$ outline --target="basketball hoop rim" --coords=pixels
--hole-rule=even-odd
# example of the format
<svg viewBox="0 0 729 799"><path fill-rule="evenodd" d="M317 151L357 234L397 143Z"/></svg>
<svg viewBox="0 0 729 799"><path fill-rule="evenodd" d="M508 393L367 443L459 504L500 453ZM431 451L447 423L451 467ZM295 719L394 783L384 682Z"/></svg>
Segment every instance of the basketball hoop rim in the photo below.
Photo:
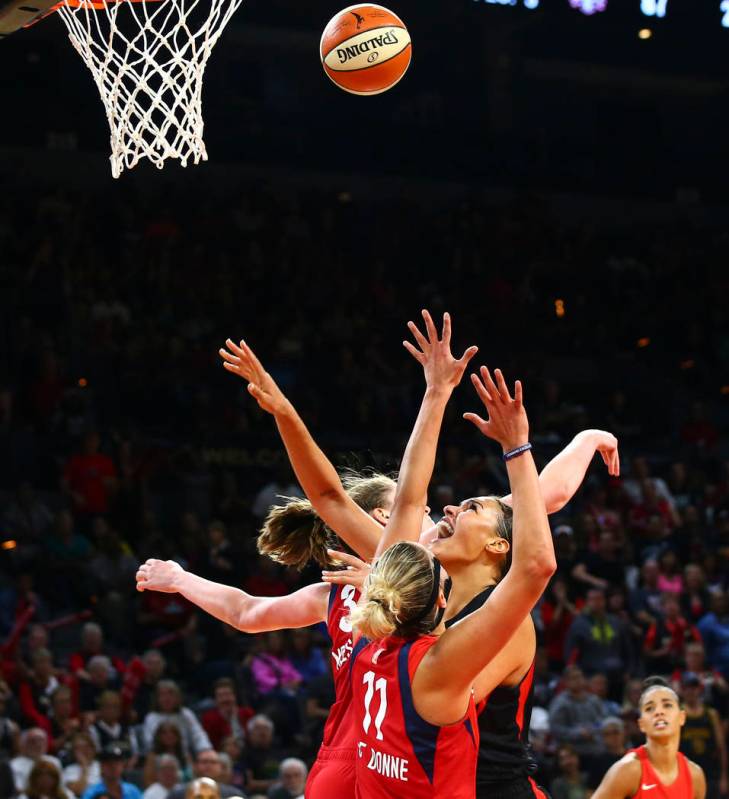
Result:
<svg viewBox="0 0 729 799"><path fill-rule="evenodd" d="M107 6L116 5L123 3L147 3L162 2L165 0L62 0L62 2L56 4L50 11L56 11L65 6L72 8L84 8L96 10L104 10Z"/></svg>

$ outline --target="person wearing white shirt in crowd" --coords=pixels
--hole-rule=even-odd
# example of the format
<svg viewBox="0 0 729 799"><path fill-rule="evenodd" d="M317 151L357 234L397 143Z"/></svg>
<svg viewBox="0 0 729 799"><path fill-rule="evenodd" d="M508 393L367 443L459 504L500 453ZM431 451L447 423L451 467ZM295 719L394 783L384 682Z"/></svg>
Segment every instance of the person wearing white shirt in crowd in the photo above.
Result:
<svg viewBox="0 0 729 799"><path fill-rule="evenodd" d="M20 740L20 755L12 759L10 763L17 792L24 791L32 768L37 761L42 758L51 762L61 771L61 763L57 758L47 755L48 743L48 736L42 728L32 728L22 732Z"/></svg>
<svg viewBox="0 0 729 799"><path fill-rule="evenodd" d="M101 775L100 764L96 757L97 751L92 738L88 732L78 732L73 737L71 743L71 749L73 761L63 769L63 783L74 795L81 796L88 787L101 781Z"/></svg>
<svg viewBox="0 0 729 799"><path fill-rule="evenodd" d="M181 776L180 765L176 757L168 754L158 756L156 764L156 781L147 788L143 794L143 799L166 799L172 789L180 783Z"/></svg>
<svg viewBox="0 0 729 799"><path fill-rule="evenodd" d="M151 748L155 731L162 721L168 721L174 723L179 729L182 735L183 744L186 754L194 755L203 750L210 750L212 746L208 737L193 711L182 705L182 696L179 688L175 682L170 680L161 680L158 684L156 694L155 710L148 713L144 720L144 736L146 747Z"/></svg>

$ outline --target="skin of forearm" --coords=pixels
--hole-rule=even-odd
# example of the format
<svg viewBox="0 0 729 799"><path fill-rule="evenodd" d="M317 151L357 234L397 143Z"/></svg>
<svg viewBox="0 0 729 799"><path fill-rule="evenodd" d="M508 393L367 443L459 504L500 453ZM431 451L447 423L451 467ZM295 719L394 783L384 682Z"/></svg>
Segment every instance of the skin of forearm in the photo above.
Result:
<svg viewBox="0 0 729 799"><path fill-rule="evenodd" d="M232 626L238 627L242 619L247 602L252 598L240 589L215 583L186 571L181 573L175 584L177 592L209 614L222 621Z"/></svg>
<svg viewBox="0 0 729 799"><path fill-rule="evenodd" d="M543 469L539 478L542 496L549 511L553 512L568 502L576 492L582 483L587 470L594 456L596 449L596 435L587 430L577 434L570 444L550 461Z"/></svg>

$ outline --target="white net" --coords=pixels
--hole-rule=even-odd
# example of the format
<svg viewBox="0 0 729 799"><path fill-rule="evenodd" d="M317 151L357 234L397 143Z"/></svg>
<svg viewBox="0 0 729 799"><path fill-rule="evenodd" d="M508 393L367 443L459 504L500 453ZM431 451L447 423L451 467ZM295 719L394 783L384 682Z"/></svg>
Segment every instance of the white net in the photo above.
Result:
<svg viewBox="0 0 729 799"><path fill-rule="evenodd" d="M203 138L202 85L206 63L221 33L243 0L168 0L92 2L85 0L71 0L57 9L68 29L71 41L91 71L102 98L111 132L111 168L115 179L125 169L131 169L144 157L161 169L167 159L179 159L184 167L190 159L196 164L208 158Z"/></svg>

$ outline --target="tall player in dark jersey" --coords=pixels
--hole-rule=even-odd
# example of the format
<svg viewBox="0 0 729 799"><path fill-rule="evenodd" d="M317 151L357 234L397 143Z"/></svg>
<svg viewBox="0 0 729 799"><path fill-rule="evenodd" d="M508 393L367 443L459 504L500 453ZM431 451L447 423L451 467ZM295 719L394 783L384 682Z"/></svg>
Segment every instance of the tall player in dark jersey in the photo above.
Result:
<svg viewBox="0 0 729 799"><path fill-rule="evenodd" d="M681 729L685 722L686 716L676 692L661 678L649 678L639 700L640 717L638 722L641 730L646 736L646 744L630 751L609 769L602 782L593 795L591 799L706 799L706 780L702 768L688 759L679 750Z"/></svg>
<svg viewBox="0 0 729 799"><path fill-rule="evenodd" d="M549 526L528 439L528 423L517 381L513 400L499 371L494 384L486 371L488 420L483 431L502 445L513 491L514 513L514 559L512 568L496 589L489 602L446 631L440 622L446 601L441 585L439 560L420 544L408 542L393 543L375 562L365 584L365 603L353 615L354 628L367 638L356 642L352 662L355 731L358 738L357 797L376 799L406 795L424 799L445 795L466 799L474 798L478 733L474 725L473 683L491 660L496 657L539 598L556 566ZM441 354L430 360L426 344L418 338L429 387L403 461L394 507L379 547L384 548L401 536L399 530L412 528L417 508L424 506L423 476L426 485L433 467L438 432L448 395L459 378L456 362L440 346ZM458 527L494 529L499 523L499 510L488 503L477 503L457 520ZM449 343L447 326L439 346Z"/></svg>

